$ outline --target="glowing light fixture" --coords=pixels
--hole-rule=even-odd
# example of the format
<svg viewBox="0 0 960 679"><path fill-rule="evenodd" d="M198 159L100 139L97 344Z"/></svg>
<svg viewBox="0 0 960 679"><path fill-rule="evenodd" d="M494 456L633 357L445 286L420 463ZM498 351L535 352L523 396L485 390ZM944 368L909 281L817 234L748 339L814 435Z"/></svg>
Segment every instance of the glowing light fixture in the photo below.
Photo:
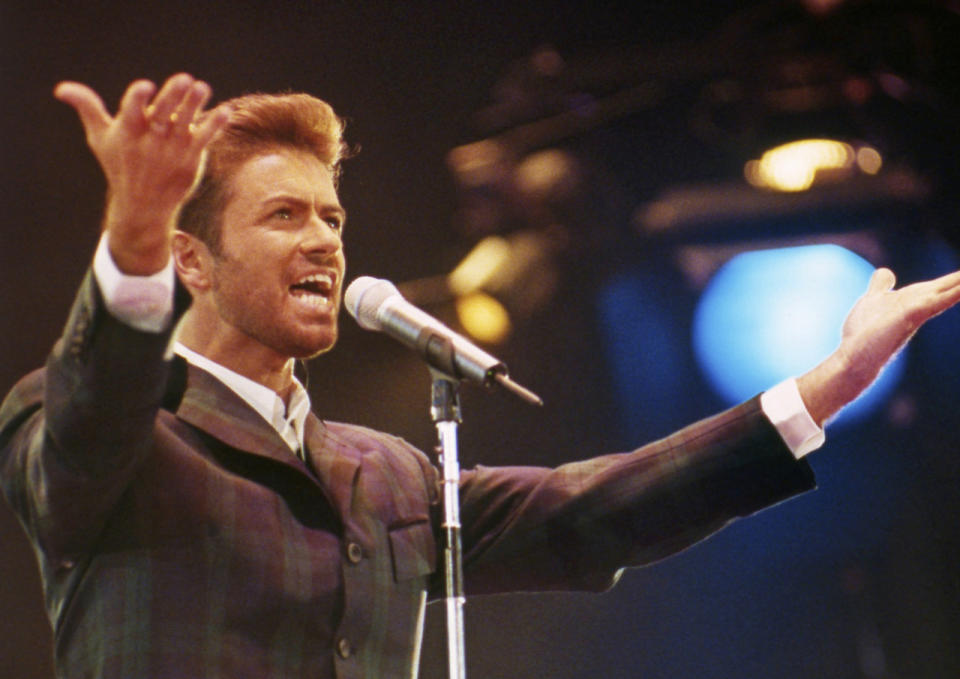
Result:
<svg viewBox="0 0 960 679"><path fill-rule="evenodd" d="M513 233L506 237L490 236L481 240L443 281L442 286L445 294L455 298L458 317L464 329L474 338L487 343L497 343L507 338L511 327L510 314L522 316L529 314L550 298L556 289L558 274L552 260L558 246L549 233L528 230Z"/></svg>
<svg viewBox="0 0 960 679"><path fill-rule="evenodd" d="M693 342L696 357L708 380L725 400L732 404L746 399L791 376L797 376L811 368L836 348L846 314L865 289L874 267L853 252L834 245L809 246L742 253L729 260L711 279L699 301L694 317ZM902 354L885 369L876 384L840 414L839 420L853 420L868 414L881 404L894 388L902 375L904 362Z"/></svg>
<svg viewBox="0 0 960 679"><path fill-rule="evenodd" d="M509 263L511 252L510 245L505 238L497 236L491 236L481 240L449 275L447 281L450 291L456 295L466 295L478 290L495 278L502 269Z"/></svg>
<svg viewBox="0 0 960 679"><path fill-rule="evenodd" d="M848 143L826 139L804 139L779 146L765 152L759 160L751 160L745 165L744 174L749 183L757 187L785 192L798 192L807 190L817 183L848 178L856 169L868 174L876 174L882 165L882 159L878 151L866 145L856 149Z"/></svg>
<svg viewBox="0 0 960 679"><path fill-rule="evenodd" d="M869 146L865 146L858 149L856 153L856 162L861 171L867 174L874 175L878 173L882 166L882 157L878 151Z"/></svg>
<svg viewBox="0 0 960 679"><path fill-rule="evenodd" d="M457 298L455 305L459 322L466 332L479 341L494 344L504 341L510 333L511 325L509 314L500 302L491 296L481 292L476 292Z"/></svg>

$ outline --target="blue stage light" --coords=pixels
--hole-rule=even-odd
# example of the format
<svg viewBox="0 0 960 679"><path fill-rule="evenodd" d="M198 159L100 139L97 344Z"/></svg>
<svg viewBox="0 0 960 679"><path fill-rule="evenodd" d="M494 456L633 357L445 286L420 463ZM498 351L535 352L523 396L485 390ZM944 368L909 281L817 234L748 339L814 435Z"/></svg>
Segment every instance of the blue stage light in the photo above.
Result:
<svg viewBox="0 0 960 679"><path fill-rule="evenodd" d="M708 380L721 396L731 404L744 400L791 376L797 376L814 366L838 346L843 321L856 300L865 290L874 267L853 252L834 245L809 246L748 252L735 256L715 274L698 302L693 325L693 341L695 354ZM840 414L836 421L852 421L867 416L887 399L902 375L905 361L902 353L885 369L877 383Z"/></svg>

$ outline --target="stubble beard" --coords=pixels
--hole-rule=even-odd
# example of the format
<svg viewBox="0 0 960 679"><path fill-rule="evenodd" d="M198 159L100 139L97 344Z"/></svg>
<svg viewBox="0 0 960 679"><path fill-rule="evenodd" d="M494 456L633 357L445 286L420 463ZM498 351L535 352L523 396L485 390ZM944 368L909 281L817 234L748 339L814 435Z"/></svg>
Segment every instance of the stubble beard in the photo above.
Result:
<svg viewBox="0 0 960 679"><path fill-rule="evenodd" d="M248 284L254 279L245 273L242 264L228 256L222 254L214 257L216 262L213 273L211 290L215 306L222 322L259 344L286 358L309 360L329 351L333 348L338 338L338 321L336 315L330 328L324 332L325 338L312 338L309 332L300 331L284 318L277 316L279 312L256 286Z"/></svg>

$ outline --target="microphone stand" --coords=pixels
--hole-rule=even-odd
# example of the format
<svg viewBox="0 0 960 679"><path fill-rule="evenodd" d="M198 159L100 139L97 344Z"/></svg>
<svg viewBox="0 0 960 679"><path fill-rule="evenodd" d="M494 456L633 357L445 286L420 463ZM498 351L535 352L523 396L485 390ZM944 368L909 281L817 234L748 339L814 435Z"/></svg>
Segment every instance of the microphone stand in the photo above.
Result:
<svg viewBox="0 0 960 679"><path fill-rule="evenodd" d="M457 427L462 420L459 399L459 378L468 378L488 386L496 384L531 404L542 405L542 401L537 395L509 378L506 365L447 328L424 312L404 301L394 286L387 281L361 278L353 282L346 291L345 302L348 310L363 328L383 331L419 353L429 364L432 376L431 415L438 432L438 453L442 469L443 507L442 533L448 648L449 679L466 679L463 606L465 602L459 498L460 473L457 448Z"/></svg>
<svg viewBox="0 0 960 679"><path fill-rule="evenodd" d="M460 474L457 443L457 426L462 421L459 398L459 383L439 371L431 369L433 380L432 384L431 415L438 432L438 450L442 471L443 501L443 552L448 651L448 675L450 679L466 679L464 620L463 607L465 600L463 576L460 513L458 491Z"/></svg>
<svg viewBox="0 0 960 679"><path fill-rule="evenodd" d="M432 383L431 404L431 417L437 429L439 459L442 469L443 503L443 523L444 596L446 604L449 679L466 679L465 641L463 608L465 601L463 570L459 494L460 471L458 458L457 427L462 420L459 397L459 380L449 376L457 373L455 358L456 348L450 338L436 333L429 327L422 329L417 344L441 366L446 366L449 372L431 366ZM543 405L537 395L514 382L507 376L506 366L494 360L484 380L488 384L497 384L530 403Z"/></svg>

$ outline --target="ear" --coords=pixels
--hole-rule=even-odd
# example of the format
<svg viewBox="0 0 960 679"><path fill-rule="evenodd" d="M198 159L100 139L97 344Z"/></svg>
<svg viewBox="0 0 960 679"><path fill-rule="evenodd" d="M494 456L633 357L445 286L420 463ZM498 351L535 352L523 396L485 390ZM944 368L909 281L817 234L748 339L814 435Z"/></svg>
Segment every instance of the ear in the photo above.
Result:
<svg viewBox="0 0 960 679"><path fill-rule="evenodd" d="M194 294L204 292L210 288L211 281L213 257L205 243L194 236L185 232L177 230L173 234L171 245L174 262L178 276L184 285Z"/></svg>

